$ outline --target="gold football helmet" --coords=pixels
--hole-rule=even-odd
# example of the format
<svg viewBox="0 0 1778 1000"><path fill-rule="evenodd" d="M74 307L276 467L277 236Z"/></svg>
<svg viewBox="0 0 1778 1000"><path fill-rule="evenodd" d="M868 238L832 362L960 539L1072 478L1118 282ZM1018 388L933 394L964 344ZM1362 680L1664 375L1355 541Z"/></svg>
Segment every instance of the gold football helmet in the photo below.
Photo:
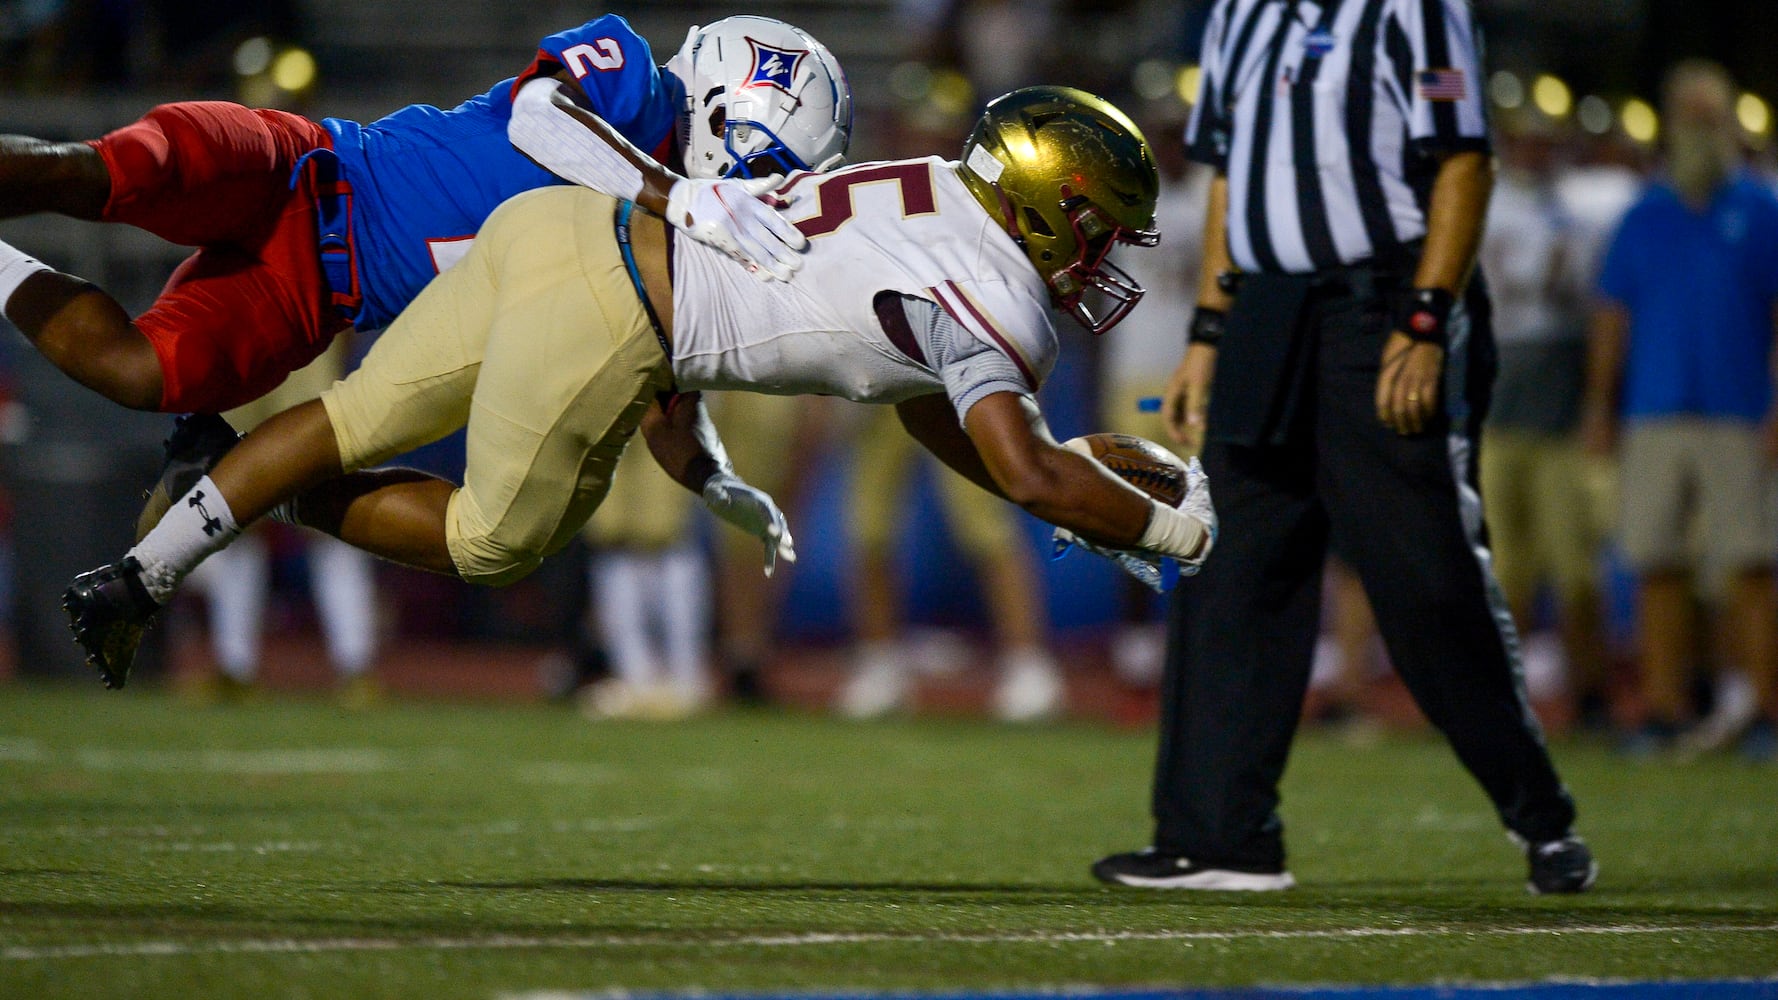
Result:
<svg viewBox="0 0 1778 1000"><path fill-rule="evenodd" d="M1139 283L1105 258L1115 243L1154 246L1160 238L1154 220L1160 180L1151 149L1136 124L1109 102L1080 90L1050 85L1020 89L991 101L963 147L961 178L979 203L1023 249L1047 285L1056 304L1097 335L1118 323L1145 293ZM1108 307L1097 317L1082 300L1089 287L1103 294Z"/></svg>

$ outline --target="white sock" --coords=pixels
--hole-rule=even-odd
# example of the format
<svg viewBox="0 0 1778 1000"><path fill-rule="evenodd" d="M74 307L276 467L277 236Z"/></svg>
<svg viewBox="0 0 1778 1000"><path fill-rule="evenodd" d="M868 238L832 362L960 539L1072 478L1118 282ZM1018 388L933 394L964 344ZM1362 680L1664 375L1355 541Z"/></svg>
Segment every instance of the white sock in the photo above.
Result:
<svg viewBox="0 0 1778 1000"><path fill-rule="evenodd" d="M145 538L129 552L142 566L142 581L147 591L158 603L165 604L183 579L207 557L231 543L241 532L225 499L207 474L172 506Z"/></svg>
<svg viewBox="0 0 1778 1000"><path fill-rule="evenodd" d="M37 273L53 269L0 240L0 312L4 311L14 293L25 280Z"/></svg>

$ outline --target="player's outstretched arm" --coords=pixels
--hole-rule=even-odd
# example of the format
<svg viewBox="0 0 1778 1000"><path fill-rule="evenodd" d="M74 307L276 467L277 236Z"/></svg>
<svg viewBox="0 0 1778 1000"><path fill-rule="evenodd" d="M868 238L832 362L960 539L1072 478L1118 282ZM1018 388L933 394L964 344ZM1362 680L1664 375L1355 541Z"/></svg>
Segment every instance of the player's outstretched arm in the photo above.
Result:
<svg viewBox="0 0 1778 1000"><path fill-rule="evenodd" d="M968 475L971 463L962 455L965 442L1001 495L1048 522L1096 544L1124 549L1140 549L1191 561L1202 555L1209 536L1204 521L1176 509L1158 504L1087 457L1062 447L1053 438L1034 400L1020 393L997 391L971 406L960 431L950 410L928 404L924 411L903 409L903 419L915 436L939 457Z"/></svg>
<svg viewBox="0 0 1778 1000"><path fill-rule="evenodd" d="M761 278L786 279L801 266L800 252L808 247L806 237L759 197L779 183L773 177L750 180L681 177L639 149L586 104L584 91L563 70L558 76L529 80L515 97L508 138L519 151L562 178L618 198L634 201L689 236L735 257Z"/></svg>
<svg viewBox="0 0 1778 1000"><path fill-rule="evenodd" d="M640 430L657 463L678 483L701 496L711 512L759 539L764 543L765 575L773 574L778 559L795 562L794 544L784 514L768 494L744 482L735 473L698 392L670 397L665 405L658 397L645 413Z"/></svg>

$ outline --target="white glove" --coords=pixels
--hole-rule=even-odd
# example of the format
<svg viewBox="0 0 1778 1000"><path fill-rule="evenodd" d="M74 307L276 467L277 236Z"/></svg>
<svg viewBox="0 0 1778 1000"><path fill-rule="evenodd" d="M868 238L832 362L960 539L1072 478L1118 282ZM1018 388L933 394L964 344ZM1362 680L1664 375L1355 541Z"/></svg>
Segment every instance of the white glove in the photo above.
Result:
<svg viewBox="0 0 1778 1000"><path fill-rule="evenodd" d="M1181 561L1186 575L1195 575L1202 567L1213 547L1218 533L1219 521L1212 502L1208 477L1198 458L1194 456L1187 461L1185 475L1186 493L1176 509L1202 523L1206 536L1202 547L1192 559Z"/></svg>
<svg viewBox="0 0 1778 1000"><path fill-rule="evenodd" d="M1057 527L1052 534L1052 559L1059 559L1074 548L1111 560L1124 572L1157 593L1165 593L1171 590L1181 575L1190 575L1197 572L1197 567L1185 568L1178 561L1139 550L1126 550L1103 547L1079 538L1066 529Z"/></svg>
<svg viewBox="0 0 1778 1000"><path fill-rule="evenodd" d="M761 280L787 280L802 264L800 253L809 245L805 236L759 197L781 183L781 177L768 177L751 179L681 179L669 190L666 219L686 235L720 250L746 265Z"/></svg>
<svg viewBox="0 0 1778 1000"><path fill-rule="evenodd" d="M794 544L783 513L767 493L749 485L731 473L717 473L708 479L701 490L706 505L714 514L764 542L764 572L767 577L772 576L778 559L795 562Z"/></svg>

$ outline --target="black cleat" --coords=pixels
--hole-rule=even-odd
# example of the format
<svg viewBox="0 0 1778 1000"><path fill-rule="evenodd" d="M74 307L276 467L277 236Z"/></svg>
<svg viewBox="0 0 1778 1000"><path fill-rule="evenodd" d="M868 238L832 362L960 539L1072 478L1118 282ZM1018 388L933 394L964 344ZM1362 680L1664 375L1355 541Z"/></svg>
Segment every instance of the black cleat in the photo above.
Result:
<svg viewBox="0 0 1778 1000"><path fill-rule="evenodd" d="M141 566L134 556L126 556L122 560L79 575L64 593L62 605L76 639L86 652L86 660L99 674L107 689L120 689L125 685L143 633L160 609L141 582Z"/></svg>
<svg viewBox="0 0 1778 1000"><path fill-rule="evenodd" d="M1093 875L1102 882L1136 887L1217 891L1276 891L1294 887L1295 881L1288 872L1281 870L1242 870L1210 867L1192 863L1187 858L1150 848L1110 855L1095 863L1091 869Z"/></svg>
<svg viewBox="0 0 1778 1000"><path fill-rule="evenodd" d="M187 492L242 438L220 415L195 413L176 417L173 433L163 442L164 458L161 474L155 486L146 494L144 506L138 518L135 537L138 542L153 528L176 500Z"/></svg>
<svg viewBox="0 0 1778 1000"><path fill-rule="evenodd" d="M1598 872L1598 866L1588 846L1579 838L1571 835L1560 839L1531 844L1525 849L1529 865L1528 890L1534 894L1569 894L1582 892L1594 885Z"/></svg>

